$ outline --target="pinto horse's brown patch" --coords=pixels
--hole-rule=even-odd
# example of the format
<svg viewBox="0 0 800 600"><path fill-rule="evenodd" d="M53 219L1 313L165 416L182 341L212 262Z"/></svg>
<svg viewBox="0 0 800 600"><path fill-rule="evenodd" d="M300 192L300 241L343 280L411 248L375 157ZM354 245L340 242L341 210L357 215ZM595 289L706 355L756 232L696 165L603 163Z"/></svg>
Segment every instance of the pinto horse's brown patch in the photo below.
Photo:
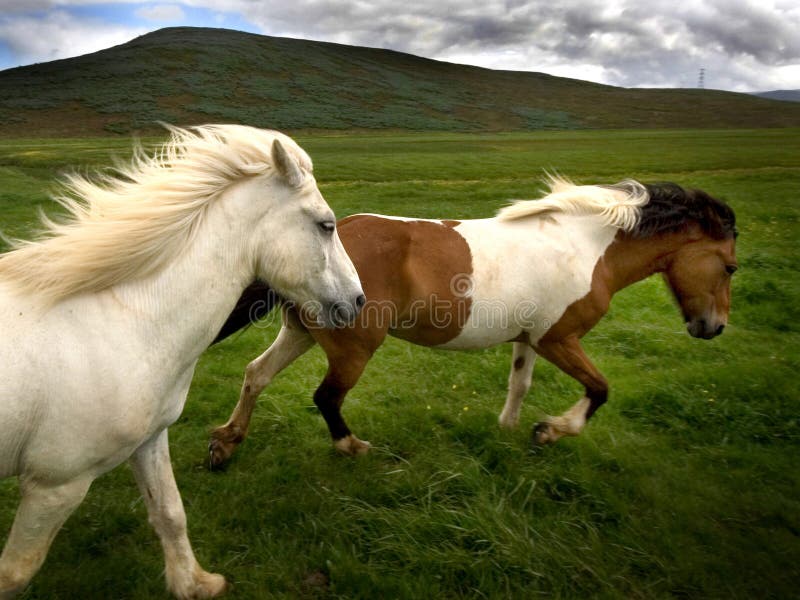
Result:
<svg viewBox="0 0 800 600"><path fill-rule="evenodd" d="M457 336L469 316L472 301L470 296L461 289L458 283L468 279L472 273L472 259L469 246L462 236L450 225L435 221L394 219L368 215L356 215L339 221L339 235L358 272L368 302L357 319L357 326L376 327L408 341L427 346L444 344Z"/></svg>

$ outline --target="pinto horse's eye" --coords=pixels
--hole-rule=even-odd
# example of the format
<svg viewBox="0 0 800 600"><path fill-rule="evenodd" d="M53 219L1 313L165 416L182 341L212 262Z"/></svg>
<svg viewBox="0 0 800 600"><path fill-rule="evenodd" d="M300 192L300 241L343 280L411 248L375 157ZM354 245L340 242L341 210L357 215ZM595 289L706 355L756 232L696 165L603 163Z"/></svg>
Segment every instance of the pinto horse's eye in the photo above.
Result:
<svg viewBox="0 0 800 600"><path fill-rule="evenodd" d="M728 264L730 265L726 265L726 272L730 275L732 275L737 271L738 267L737 265Z"/></svg>
<svg viewBox="0 0 800 600"><path fill-rule="evenodd" d="M332 234L335 229L335 222L331 221L324 221L317 223L320 229L327 234Z"/></svg>

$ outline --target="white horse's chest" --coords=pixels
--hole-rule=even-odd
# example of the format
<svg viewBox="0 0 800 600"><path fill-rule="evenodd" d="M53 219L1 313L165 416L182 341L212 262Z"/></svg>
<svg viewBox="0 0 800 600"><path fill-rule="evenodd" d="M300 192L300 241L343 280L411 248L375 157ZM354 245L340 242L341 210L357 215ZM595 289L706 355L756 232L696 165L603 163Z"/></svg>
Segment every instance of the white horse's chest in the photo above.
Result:
<svg viewBox="0 0 800 600"><path fill-rule="evenodd" d="M598 226L598 218L559 215L535 220L506 222L493 219L465 221L455 228L465 238L471 249L473 270L470 279L471 311L460 334L442 347L450 349L482 348L508 341L525 332L534 343L560 318L571 304L585 296L590 290L595 266L616 235L616 228Z"/></svg>

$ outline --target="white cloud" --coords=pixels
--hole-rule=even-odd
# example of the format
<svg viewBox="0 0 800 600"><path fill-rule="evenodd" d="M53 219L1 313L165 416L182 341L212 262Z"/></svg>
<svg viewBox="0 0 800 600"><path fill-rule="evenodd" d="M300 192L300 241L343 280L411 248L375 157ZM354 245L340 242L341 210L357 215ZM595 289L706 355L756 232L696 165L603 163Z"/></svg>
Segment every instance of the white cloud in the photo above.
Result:
<svg viewBox="0 0 800 600"><path fill-rule="evenodd" d="M394 49L431 58L501 69L540 71L621 86L695 87L700 67L706 69L706 86L741 91L800 87L797 75L800 59L800 4L795 0L578 0L484 0L479 3L468 0L403 0L237 0L164 0L159 4L142 0L0 0L0 43L30 49L25 57L48 61L53 53L51 39L28 28L26 36L35 35L50 54L37 55L31 50L38 42L11 35L25 6L41 8L71 6L125 2L142 4L137 13L152 19L180 20L181 7L201 8L208 14L208 27L232 22L221 15L247 22L265 34ZM98 50L109 36L121 41L125 25L105 22L95 29L71 27L80 38L71 43L64 32L58 34L58 48L89 44ZM47 12L41 26L52 26L53 15Z"/></svg>
<svg viewBox="0 0 800 600"><path fill-rule="evenodd" d="M153 21L168 22L173 22L185 20L186 15L183 9L178 4L163 4L161 5L146 6L137 10L135 14L141 18Z"/></svg>
<svg viewBox="0 0 800 600"><path fill-rule="evenodd" d="M800 10L796 0L697 0L691 3L668 0L485 0L479 4L462 0L407 0L400 4L392 0L357 2L345 0L265 1L223 0L213 3L220 10L238 11L264 33L394 49L433 58L494 68L538 71L625 86L695 87L700 67L707 68L706 86L745 91L781 86L799 88L800 81L791 79L792 66L800 64ZM211 4L206 0L191 0L196 4Z"/></svg>
<svg viewBox="0 0 800 600"><path fill-rule="evenodd" d="M0 12L3 13L25 12L30 13L36 11L41 11L60 8L65 9L78 6L88 6L102 4L110 5L115 4L135 4L152 3L152 0L0 0ZM176 0L184 5L192 1Z"/></svg>
<svg viewBox="0 0 800 600"><path fill-rule="evenodd" d="M77 18L67 12L59 10L47 13L44 17L21 16L16 18L0 21L0 39L11 49L21 65L33 62L42 62L86 54L126 42L146 32L146 29L129 27L83 18Z"/></svg>

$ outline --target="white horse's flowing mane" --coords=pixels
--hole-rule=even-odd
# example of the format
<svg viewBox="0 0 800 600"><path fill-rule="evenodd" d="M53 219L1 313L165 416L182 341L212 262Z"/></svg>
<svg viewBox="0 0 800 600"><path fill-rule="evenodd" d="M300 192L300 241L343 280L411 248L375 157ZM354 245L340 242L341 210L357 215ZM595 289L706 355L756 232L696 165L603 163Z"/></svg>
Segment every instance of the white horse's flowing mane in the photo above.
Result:
<svg viewBox="0 0 800 600"><path fill-rule="evenodd" d="M535 200L518 200L498 211L497 218L504 221L516 220L543 214L556 212L571 215L600 215L606 225L632 231L639 222L641 208L649 201L648 192L642 184L633 180L625 180L612 186L580 186L563 177L548 175L545 181L551 191L543 198Z"/></svg>
<svg viewBox="0 0 800 600"><path fill-rule="evenodd" d="M229 185L242 178L267 173L274 168L271 152L273 140L277 138L305 172L313 169L309 156L288 137L277 132L236 125L206 125L186 129L168 126L172 138L151 155L137 143L130 164L91 176L72 174L63 179L61 193L53 198L67 210L66 220L55 222L42 215L44 231L33 241L13 240L11 251L0 256L0 278L9 281L24 293L32 293L47 305L79 292L95 292L122 282L154 273L174 259L189 245L197 232L209 205Z"/></svg>

